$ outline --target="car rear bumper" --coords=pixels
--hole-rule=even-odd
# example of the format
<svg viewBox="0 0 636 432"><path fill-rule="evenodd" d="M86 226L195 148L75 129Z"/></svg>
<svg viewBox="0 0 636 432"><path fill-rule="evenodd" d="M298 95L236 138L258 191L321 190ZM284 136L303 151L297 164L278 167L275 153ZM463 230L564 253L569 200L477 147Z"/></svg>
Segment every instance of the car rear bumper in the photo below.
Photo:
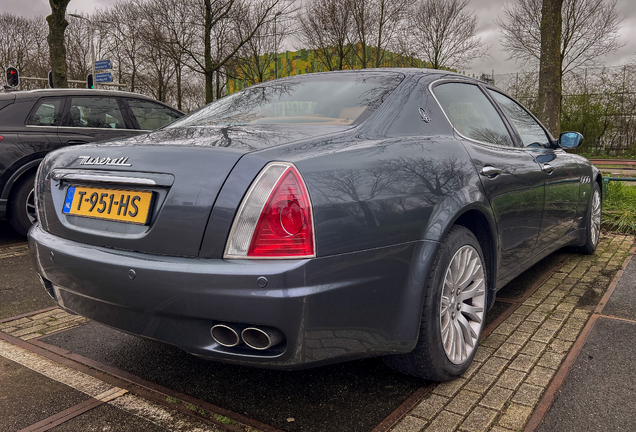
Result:
<svg viewBox="0 0 636 432"><path fill-rule="evenodd" d="M375 355L409 352L416 344L421 316L422 287L439 243L423 241L328 257L298 260L214 260L150 255L91 246L63 239L46 232L37 224L29 231L29 250L33 262L49 291L62 307L99 322L127 332L175 345L193 354L227 362L275 368L291 368ZM219 345L211 338L210 327L220 323L239 327L262 326L278 329L284 334L284 342L270 349L257 351L243 344L230 348ZM267 278L267 286L260 288L258 278Z"/></svg>

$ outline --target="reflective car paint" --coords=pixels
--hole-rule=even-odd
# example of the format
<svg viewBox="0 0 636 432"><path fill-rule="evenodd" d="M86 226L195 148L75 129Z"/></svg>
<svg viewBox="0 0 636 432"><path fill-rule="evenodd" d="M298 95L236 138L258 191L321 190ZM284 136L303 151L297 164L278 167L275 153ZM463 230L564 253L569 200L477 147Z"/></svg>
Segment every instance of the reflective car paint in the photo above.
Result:
<svg viewBox="0 0 636 432"><path fill-rule="evenodd" d="M454 130L428 87L438 80L477 83L458 75L442 72L406 70L404 80L365 122L347 128L299 129L280 127L168 131L94 147L66 149L49 156L43 166L38 193L42 223L30 232L31 255L38 270L49 284L59 286L52 293L65 307L126 331L172 343L192 353L230 362L275 367L311 365L361 356L409 352L416 343L422 308L422 291L440 242L455 222L472 228L482 244L489 274L489 304L493 303L495 290L546 255L564 245L584 243L585 222L581 218L590 203L589 184L580 184L581 174L599 182L599 171L583 159L556 148L535 151L521 147L514 129L501 111L515 146L502 148L466 139ZM291 162L297 167L307 184L316 222L316 259L258 263L248 260L221 260L233 218L248 186L269 161ZM143 233L95 222L64 220L57 210L65 186L50 179L52 169L77 169L77 157L88 153L103 157L129 157L132 168L109 168L108 172L145 172L175 175L175 184L160 191L154 221ZM223 321L271 326L282 330L286 338L284 346L264 353L221 347L210 340L209 327ZM499 176L490 179L480 173L488 163L502 168ZM541 169L548 162L556 167L553 178ZM266 289L256 284L259 277L267 278ZM132 268L137 273L133 281L128 274ZM420 107L426 112L429 122L422 117ZM47 262L51 251L57 258Z"/></svg>

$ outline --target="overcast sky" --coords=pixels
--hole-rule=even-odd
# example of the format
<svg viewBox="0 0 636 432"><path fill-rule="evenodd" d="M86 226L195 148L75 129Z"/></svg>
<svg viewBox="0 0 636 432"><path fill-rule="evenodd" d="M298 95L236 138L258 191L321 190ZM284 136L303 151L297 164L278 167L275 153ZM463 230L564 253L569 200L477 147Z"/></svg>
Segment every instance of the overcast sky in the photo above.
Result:
<svg viewBox="0 0 636 432"><path fill-rule="evenodd" d="M472 0L468 7L475 10L479 19L478 34L482 40L490 45L490 58L474 62L468 73L491 73L493 69L496 74L518 71L520 65L511 60L507 60L507 54L503 51L499 42L500 35L494 21L497 16L503 16L503 6L507 0ZM627 44L617 52L599 59L599 64L612 65L619 65L636 59L636 0L618 0L618 9L624 18L620 41ZM50 11L48 0L37 0L15 1L0 0L0 12L8 12L23 15L48 15ZM92 13L97 9L107 7L114 4L117 0L71 0L67 10L71 12Z"/></svg>

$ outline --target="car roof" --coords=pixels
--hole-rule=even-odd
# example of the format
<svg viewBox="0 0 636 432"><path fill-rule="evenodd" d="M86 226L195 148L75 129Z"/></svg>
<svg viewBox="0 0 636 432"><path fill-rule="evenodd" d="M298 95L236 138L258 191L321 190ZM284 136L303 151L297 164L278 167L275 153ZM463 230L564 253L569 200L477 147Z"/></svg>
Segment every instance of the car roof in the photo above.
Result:
<svg viewBox="0 0 636 432"><path fill-rule="evenodd" d="M133 97L158 102L153 99L142 94L122 91L110 90L84 89L78 88L59 88L54 89L47 89L25 90L12 91L8 94L15 95L16 99L32 97L57 96L120 96Z"/></svg>
<svg viewBox="0 0 636 432"><path fill-rule="evenodd" d="M463 80L474 83L483 83L483 82L475 78L455 72L451 71L437 69L415 68L370 68L366 69L348 69L336 71L332 71L316 72L308 74L291 75L286 77L279 78L279 80L290 79L320 75L345 74L357 73L362 74L376 74L380 73L393 74L399 73L408 76L428 76L433 80L437 78L445 78ZM254 85L266 85L272 81L265 81Z"/></svg>

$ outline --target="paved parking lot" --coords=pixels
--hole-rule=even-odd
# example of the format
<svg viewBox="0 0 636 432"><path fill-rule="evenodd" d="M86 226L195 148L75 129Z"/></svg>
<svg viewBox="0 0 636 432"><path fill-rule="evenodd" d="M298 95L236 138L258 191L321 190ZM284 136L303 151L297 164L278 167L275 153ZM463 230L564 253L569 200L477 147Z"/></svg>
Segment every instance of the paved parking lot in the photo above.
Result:
<svg viewBox="0 0 636 432"><path fill-rule="evenodd" d="M487 336L479 349L475 363L462 379L440 385L400 375L385 367L377 358L294 372L280 372L225 365L197 359L173 347L133 337L61 311L47 296L30 267L25 244L0 223L0 388L0 430L13 431L36 425L28 430L167 430L410 431L433 430L499 431L523 429L547 393L548 386L632 247L633 237L604 235L596 254L589 257L563 252L553 254L510 283L501 293L488 318Z"/></svg>

